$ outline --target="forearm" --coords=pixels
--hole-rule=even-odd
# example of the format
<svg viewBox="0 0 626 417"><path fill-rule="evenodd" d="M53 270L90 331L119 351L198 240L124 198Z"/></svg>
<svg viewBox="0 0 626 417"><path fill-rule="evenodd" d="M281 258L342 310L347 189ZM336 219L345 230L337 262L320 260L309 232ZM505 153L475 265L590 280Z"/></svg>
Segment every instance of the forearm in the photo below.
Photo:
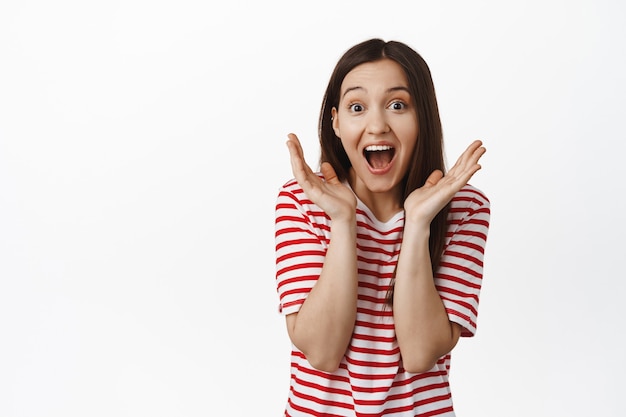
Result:
<svg viewBox="0 0 626 417"><path fill-rule="evenodd" d="M348 221L339 221L331 223L331 240L325 258L321 274L298 313L287 317L287 323L292 341L305 355L311 364L316 368L329 371L336 369L345 352L353 332L356 315L357 289L358 285L356 255L356 221L352 218Z"/></svg>
<svg viewBox="0 0 626 417"><path fill-rule="evenodd" d="M445 308L434 283L428 243L429 233L428 227L407 223L405 227L403 242L397 267L393 303L393 310L396 333L405 369L411 372L424 372L432 368L438 359L451 351L458 339L460 329L450 322Z"/></svg>

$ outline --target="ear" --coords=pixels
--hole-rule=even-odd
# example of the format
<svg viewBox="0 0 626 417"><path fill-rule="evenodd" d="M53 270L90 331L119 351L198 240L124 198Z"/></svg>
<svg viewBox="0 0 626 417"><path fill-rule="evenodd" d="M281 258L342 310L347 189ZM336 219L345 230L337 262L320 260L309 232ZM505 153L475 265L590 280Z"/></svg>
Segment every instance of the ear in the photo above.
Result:
<svg viewBox="0 0 626 417"><path fill-rule="evenodd" d="M339 124L337 115L337 111L335 107L334 106L331 110L332 121L332 125L335 135L339 138L341 138L340 133Z"/></svg>

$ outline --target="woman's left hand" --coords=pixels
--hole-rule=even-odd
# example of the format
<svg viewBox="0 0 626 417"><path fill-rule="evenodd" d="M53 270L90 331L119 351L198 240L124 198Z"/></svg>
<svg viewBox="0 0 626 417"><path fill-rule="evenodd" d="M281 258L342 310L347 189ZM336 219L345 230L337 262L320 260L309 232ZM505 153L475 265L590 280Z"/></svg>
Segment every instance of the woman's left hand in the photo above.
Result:
<svg viewBox="0 0 626 417"><path fill-rule="evenodd" d="M435 170L427 179L424 186L413 191L406 199L404 205L406 221L421 224L425 227L430 227L430 224L439 211L444 208L457 192L468 183L469 179L482 167L477 162L486 151L480 140L476 140L469 146L445 176L440 170Z"/></svg>

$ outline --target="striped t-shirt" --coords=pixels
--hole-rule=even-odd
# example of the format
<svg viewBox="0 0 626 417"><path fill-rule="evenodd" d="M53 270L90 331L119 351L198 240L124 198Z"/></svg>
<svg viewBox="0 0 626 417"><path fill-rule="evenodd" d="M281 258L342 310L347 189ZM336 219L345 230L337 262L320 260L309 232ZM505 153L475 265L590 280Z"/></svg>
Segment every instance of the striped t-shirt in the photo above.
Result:
<svg viewBox="0 0 626 417"><path fill-rule="evenodd" d="M313 368L298 347L292 346L290 390L284 416L454 416L449 380L450 354L443 356L430 371L419 374L405 372L395 334L392 310L385 302L401 246L405 213L400 212L386 222L380 222L362 202L357 200L357 237L358 287L357 316L352 338L337 371L328 373ZM490 217L490 202L481 191L467 184L451 201L444 252L434 280L450 320L463 326L462 336L471 336L475 334L478 303L482 280L483 258ZM284 316L297 312L320 275L330 238L330 218L308 199L296 181L292 180L280 189L276 206L276 283L280 302L279 309Z"/></svg>

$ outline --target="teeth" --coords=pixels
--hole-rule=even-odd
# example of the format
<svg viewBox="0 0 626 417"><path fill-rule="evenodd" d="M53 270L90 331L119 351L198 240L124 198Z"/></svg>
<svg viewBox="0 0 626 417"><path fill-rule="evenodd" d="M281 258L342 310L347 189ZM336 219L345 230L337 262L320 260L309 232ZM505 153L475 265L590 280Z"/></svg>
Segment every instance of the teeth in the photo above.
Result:
<svg viewBox="0 0 626 417"><path fill-rule="evenodd" d="M370 145L365 148L365 150L370 152L375 151L384 151L392 149L392 147L387 145Z"/></svg>

